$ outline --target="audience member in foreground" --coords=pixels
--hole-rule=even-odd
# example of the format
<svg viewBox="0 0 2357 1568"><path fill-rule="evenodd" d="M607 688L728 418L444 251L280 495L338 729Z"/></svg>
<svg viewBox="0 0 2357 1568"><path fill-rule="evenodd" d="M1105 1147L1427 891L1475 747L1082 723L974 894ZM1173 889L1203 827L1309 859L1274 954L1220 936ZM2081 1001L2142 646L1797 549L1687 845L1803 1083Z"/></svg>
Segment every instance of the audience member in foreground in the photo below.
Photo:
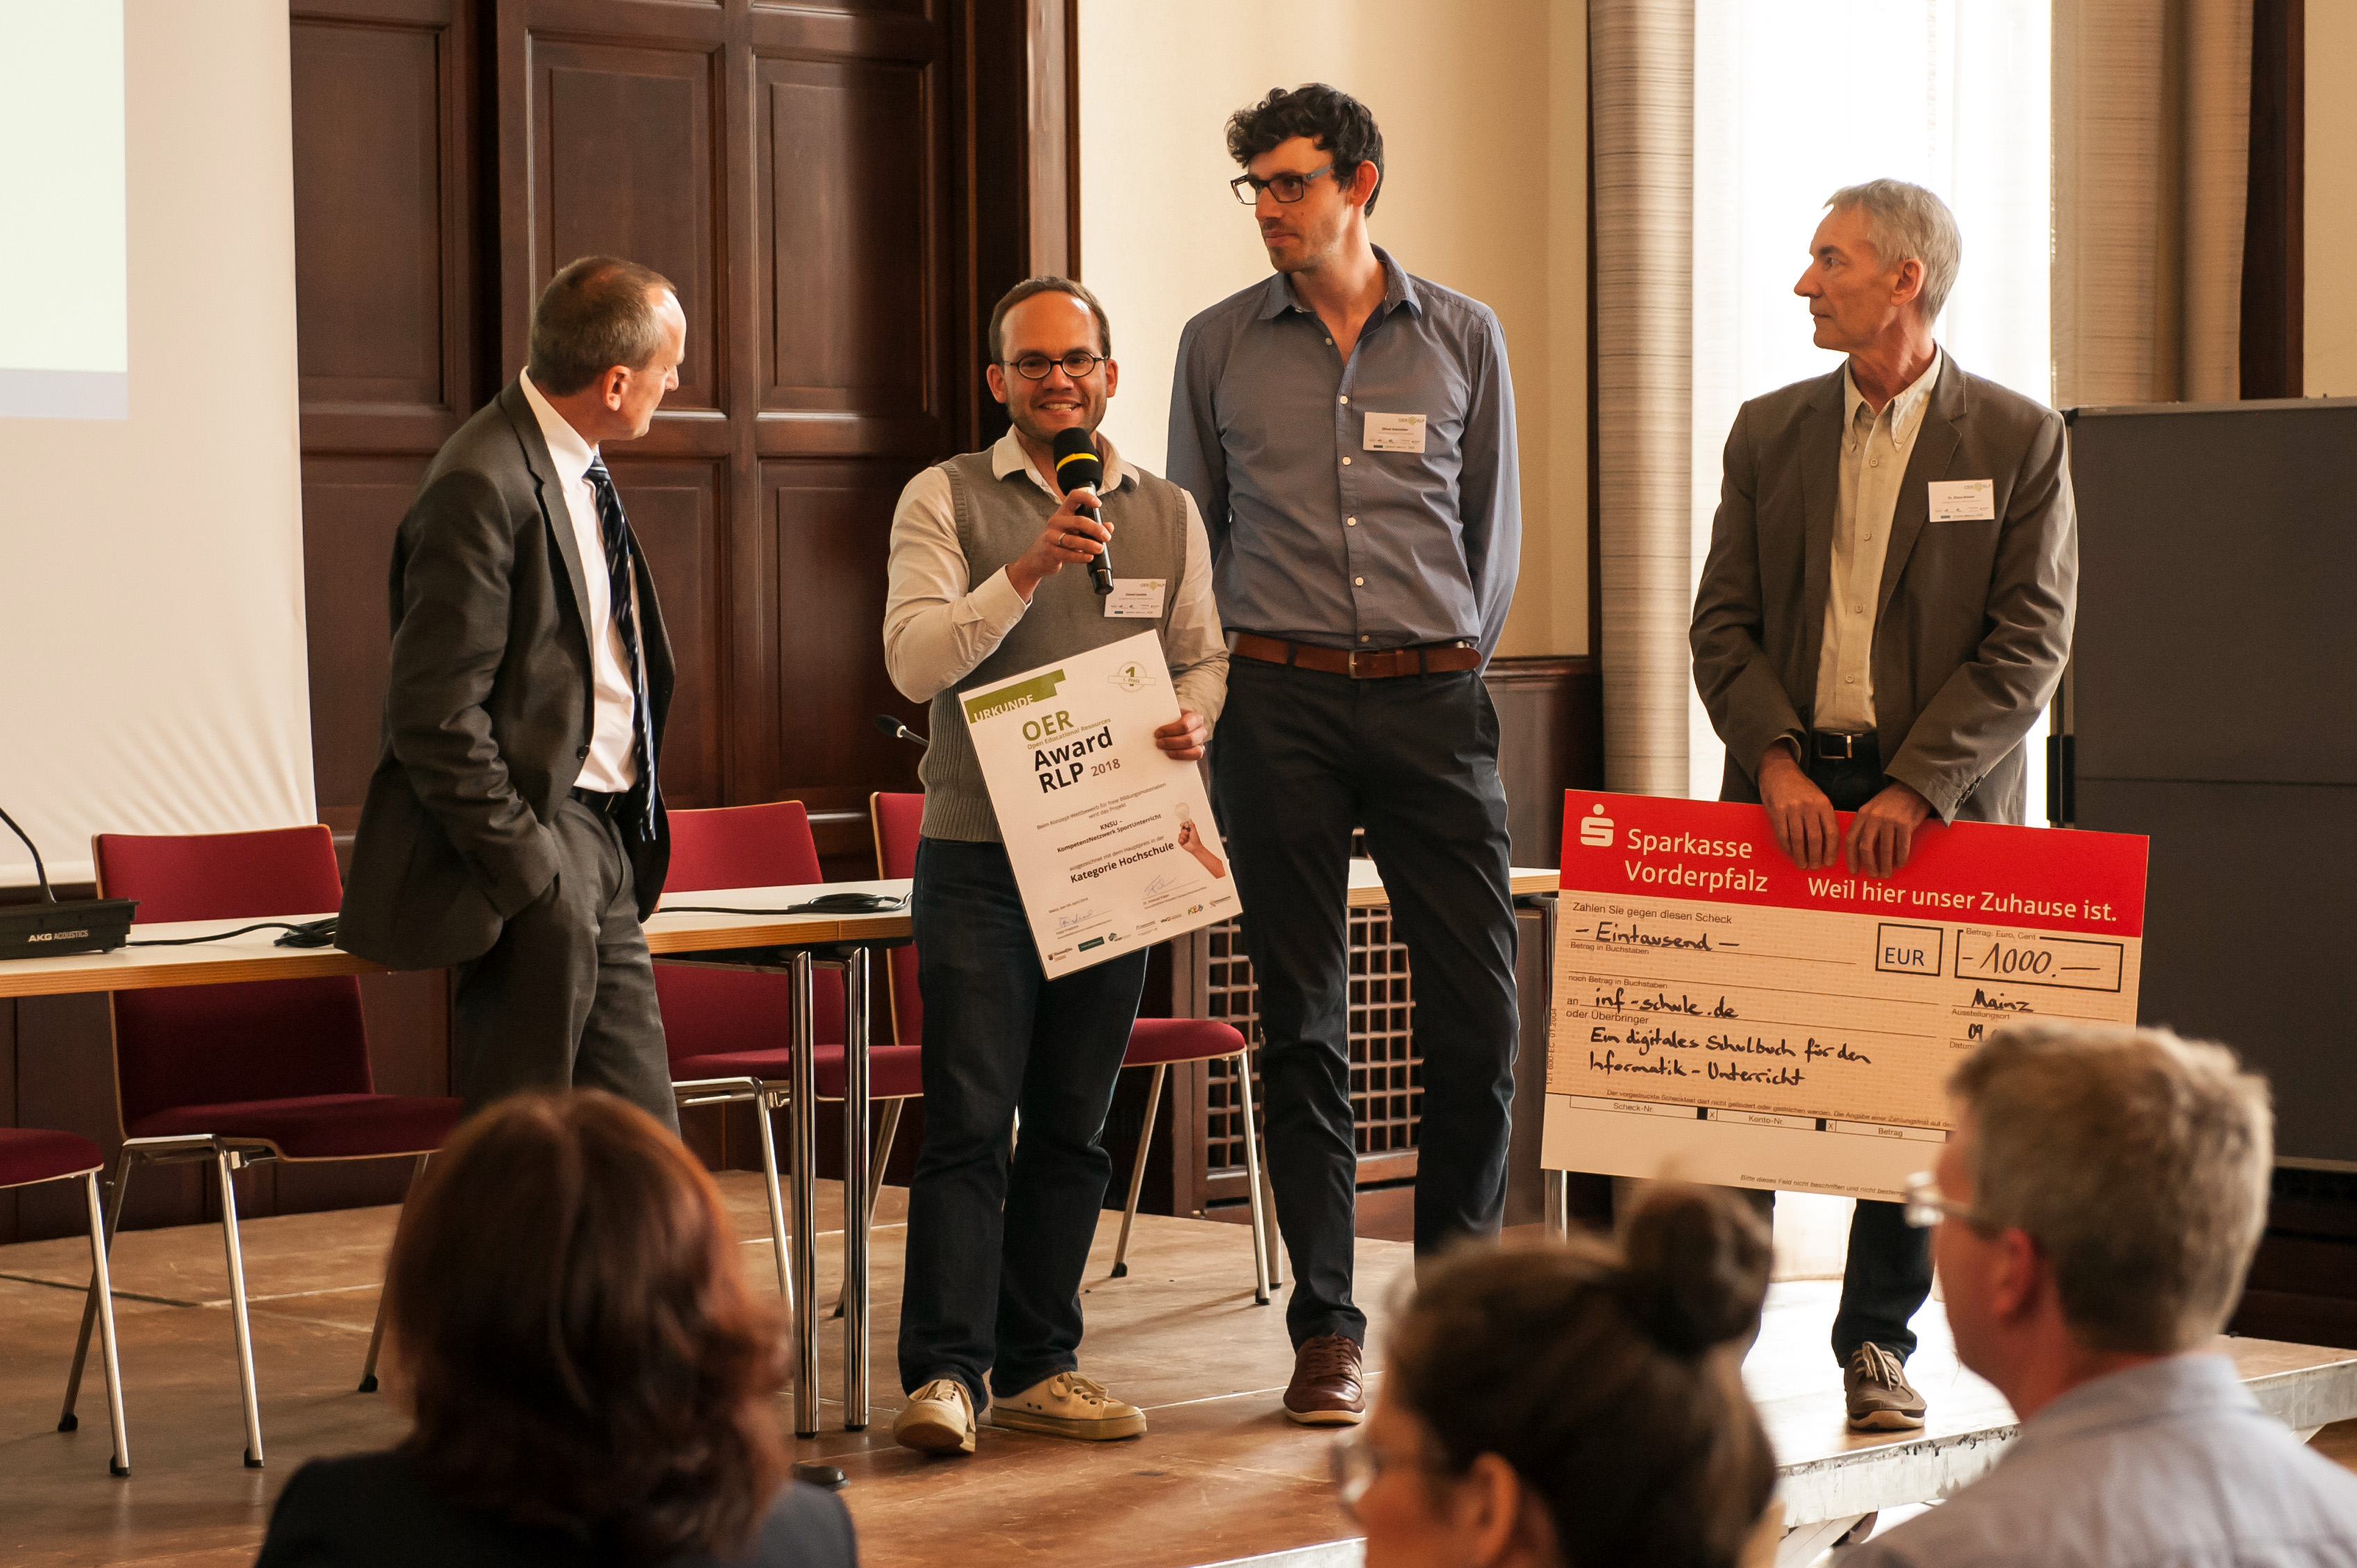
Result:
<svg viewBox="0 0 2357 1568"><path fill-rule="evenodd" d="M785 1477L788 1462L773 1402L788 1367L773 1310L748 1294L716 1188L683 1146L641 1111L603 1092L516 1096L478 1115L437 1158L407 1207L390 1262L386 1291L390 1387L410 1405L414 1429L393 1451L311 1463L296 1474L278 1502L257 1568L312 1565L733 1564L849 1568L857 1561L851 1523L837 1498Z"/></svg>
<svg viewBox="0 0 2357 1568"><path fill-rule="evenodd" d="M2307 1448L2257 1404L2212 1341L2233 1309L2264 1222L2271 1166L2272 1121L2264 1080L2241 1072L2228 1051L2160 1032L2027 1026L1992 1036L1953 1075L1957 1116L1935 1178L1910 1194L1910 1220L1938 1226L1933 1250L1959 1358L2003 1391L2024 1425L1991 1474L1951 1500L1847 1554L1844 1568L1911 1564L2268 1565L2272 1568L2357 1563L2357 1478Z"/></svg>
<svg viewBox="0 0 2357 1568"><path fill-rule="evenodd" d="M1365 1530L1367 1568L1448 1563L1449 1568L1646 1563L1655 1568L1727 1568L1738 1562L1767 1506L1775 1479L1773 1453L1738 1376L1742 1352L1756 1333L1771 1263L1767 1234L1741 1199L1722 1191L1658 1193L1628 1224L1623 1249L1594 1239L1562 1249L1462 1251L1425 1270L1422 1284L1392 1334L1388 1369L1365 1425L1336 1444L1336 1477L1344 1504Z"/></svg>

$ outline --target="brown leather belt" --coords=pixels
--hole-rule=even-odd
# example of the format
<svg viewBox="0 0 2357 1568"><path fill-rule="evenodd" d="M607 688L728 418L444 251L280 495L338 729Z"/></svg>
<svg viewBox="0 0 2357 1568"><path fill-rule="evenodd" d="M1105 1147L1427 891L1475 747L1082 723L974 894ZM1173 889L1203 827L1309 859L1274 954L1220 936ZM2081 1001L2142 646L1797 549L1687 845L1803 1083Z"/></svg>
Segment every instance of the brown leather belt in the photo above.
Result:
<svg viewBox="0 0 2357 1568"><path fill-rule="evenodd" d="M1482 660L1477 647L1461 640L1370 650L1348 650L1279 639L1242 631L1235 633L1232 651L1235 656L1358 679L1382 679L1479 669Z"/></svg>

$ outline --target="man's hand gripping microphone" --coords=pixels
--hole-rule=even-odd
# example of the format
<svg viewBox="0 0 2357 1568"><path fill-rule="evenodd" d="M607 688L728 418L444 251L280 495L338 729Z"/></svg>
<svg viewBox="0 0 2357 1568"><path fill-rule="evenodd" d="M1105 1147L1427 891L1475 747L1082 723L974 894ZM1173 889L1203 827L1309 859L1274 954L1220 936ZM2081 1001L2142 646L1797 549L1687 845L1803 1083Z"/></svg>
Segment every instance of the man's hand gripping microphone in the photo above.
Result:
<svg viewBox="0 0 2357 1568"><path fill-rule="evenodd" d="M1077 428L1066 428L1056 435L1052 449L1059 488L1067 493L1081 487L1096 490L1103 480L1103 466L1090 433ZM1114 590L1108 543L1090 561L1089 571L1096 594L1108 596ZM1083 511L1094 521L1102 521L1101 509L1088 508Z"/></svg>

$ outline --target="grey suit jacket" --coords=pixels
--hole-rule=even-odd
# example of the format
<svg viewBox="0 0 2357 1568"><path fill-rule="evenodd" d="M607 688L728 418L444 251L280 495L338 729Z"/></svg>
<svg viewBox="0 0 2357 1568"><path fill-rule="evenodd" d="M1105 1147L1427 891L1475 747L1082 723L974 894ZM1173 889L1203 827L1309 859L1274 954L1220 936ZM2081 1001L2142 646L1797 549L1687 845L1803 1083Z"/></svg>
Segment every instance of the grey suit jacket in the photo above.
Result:
<svg viewBox="0 0 2357 1568"><path fill-rule="evenodd" d="M338 932L340 948L395 969L439 967L479 957L497 941L506 919L538 898L557 869L554 811L576 781L594 728L591 655L582 610L587 580L560 483L535 417L519 384L512 381L450 439L435 459L397 532L389 577L393 641L382 756L363 804ZM646 671L651 743L658 752L673 683L673 660L642 552L637 557L635 611ZM662 889L670 847L660 800L652 838L626 823L640 918L651 913Z"/></svg>
<svg viewBox="0 0 2357 1568"><path fill-rule="evenodd" d="M2075 611L2077 540L2064 426L2060 414L1944 360L1903 479L1879 585L1871 661L1883 771L1920 791L1943 820L2021 822L2025 772L2020 743L2054 691L2068 652ZM1758 800L1753 769L1779 736L1805 746L1816 687L1838 503L1844 393L1841 370L1744 403L1725 446L1723 490L1689 633L1696 685L1727 754L1721 799ZM1980 478L1994 480L1994 521L1930 522L1929 484Z"/></svg>

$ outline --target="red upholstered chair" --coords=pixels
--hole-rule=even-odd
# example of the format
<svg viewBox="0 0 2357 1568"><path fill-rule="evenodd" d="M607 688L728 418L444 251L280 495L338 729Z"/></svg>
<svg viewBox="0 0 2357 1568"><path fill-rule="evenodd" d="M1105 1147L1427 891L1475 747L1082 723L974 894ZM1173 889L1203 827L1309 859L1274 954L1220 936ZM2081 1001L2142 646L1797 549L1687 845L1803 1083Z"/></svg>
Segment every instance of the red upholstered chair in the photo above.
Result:
<svg viewBox="0 0 2357 1568"><path fill-rule="evenodd" d="M110 1468L114 1476L129 1475L127 1432L122 1401L114 1322L106 1253L106 1236L98 1178L105 1160L98 1145L70 1133L0 1127L0 1189L77 1178L83 1182L113 1441ZM70 1410L61 1415L58 1430L72 1432L79 1423Z"/></svg>
<svg viewBox="0 0 2357 1568"><path fill-rule="evenodd" d="M748 1101L755 1104L781 1295L791 1301L785 1219L770 1114L786 1105L791 1088L791 980L783 975L659 963L655 971L675 1097L682 1107ZM734 902L680 897L748 887L800 886L823 879L805 808L799 800L673 812L668 816L673 846L664 890L668 905ZM870 1094L887 1108L872 1150L868 1215L898 1126L903 1101L921 1094L918 1047L877 1042L871 1034ZM823 971L813 977L814 1067L818 1099L841 1100L845 1092L844 997L839 975Z"/></svg>
<svg viewBox="0 0 2357 1568"><path fill-rule="evenodd" d="M1148 1101L1125 1208L1112 1277L1126 1277L1125 1252L1141 1195L1151 1137L1170 1065L1201 1060L1232 1059L1240 1101L1254 1242L1256 1302L1267 1305L1272 1283L1282 1284L1268 1234L1256 1131L1254 1122L1247 1042L1232 1026L1213 1020L1188 1018L1140 1018L1135 1021L1123 1066L1151 1068ZM879 874L888 878L913 877L924 796L918 792L871 795L871 816L877 842ZM922 1015L916 949L913 944L892 951L892 1006L899 1038L921 1040Z"/></svg>
<svg viewBox="0 0 2357 1568"><path fill-rule="evenodd" d="M118 993L111 995L119 1115L124 1140L106 1232L109 1242L124 1211L130 1174L137 1164L205 1159L214 1165L221 1199L250 1468L264 1460L232 1171L254 1163L407 1157L422 1164L456 1126L462 1110L457 1099L375 1093L357 978L333 976ZM314 825L261 832L172 836L95 835L93 852L102 895L137 898L142 922L260 919L335 911L342 895L330 831ZM360 1387L371 1392L382 1329L381 1309ZM79 1351L66 1405L70 1414L81 1360ZM85 1346L97 1295L95 1281L82 1331Z"/></svg>

